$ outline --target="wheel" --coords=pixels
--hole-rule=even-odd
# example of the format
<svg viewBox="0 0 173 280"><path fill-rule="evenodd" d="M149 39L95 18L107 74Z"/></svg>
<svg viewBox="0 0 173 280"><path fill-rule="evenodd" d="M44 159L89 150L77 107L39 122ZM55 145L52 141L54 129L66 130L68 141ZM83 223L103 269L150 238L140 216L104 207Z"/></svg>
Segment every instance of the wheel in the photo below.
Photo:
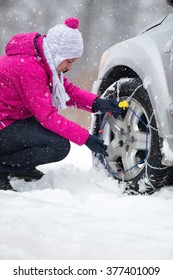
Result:
<svg viewBox="0 0 173 280"><path fill-rule="evenodd" d="M126 181L127 189L133 192L146 192L151 193L165 185L169 185L172 181L172 169L161 164L162 157L161 152L162 140L158 134L157 127L150 100L147 92L144 88L140 79L136 78L127 78L119 80L109 87L102 96L102 98L116 98L120 100L128 100L129 106L127 110L122 111L118 117L114 114L111 115L108 113L101 115L97 115L94 134L103 139L108 146L107 150L109 155L102 160L106 168L114 177L120 181Z"/></svg>

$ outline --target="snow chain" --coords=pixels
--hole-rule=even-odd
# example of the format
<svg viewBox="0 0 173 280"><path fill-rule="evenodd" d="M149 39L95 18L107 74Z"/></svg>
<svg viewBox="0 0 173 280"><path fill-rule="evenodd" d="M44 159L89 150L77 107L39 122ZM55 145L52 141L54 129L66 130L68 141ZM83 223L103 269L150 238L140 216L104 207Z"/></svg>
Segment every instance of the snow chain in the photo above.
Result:
<svg viewBox="0 0 173 280"><path fill-rule="evenodd" d="M129 103L135 93L139 88L143 86L142 84L136 87L136 88L129 97L125 100L120 101L119 95L120 89L120 83L119 81L115 83L117 87L117 100L118 108L113 112L109 112L107 117L103 124L102 121L102 116L104 113L99 114L99 127L100 127L98 136L101 140L103 137L103 130L110 117L112 117L113 113L117 114L121 113L122 110L126 110L127 108L132 111L132 112L146 128L146 146L145 155L144 159L143 159L135 164L135 165L128 169L119 171L120 172L113 172L108 168L104 157L102 154L98 154L97 157L100 162L108 172L110 174L113 176L116 175L120 175L122 179L123 182L124 180L124 174L129 171L133 169L139 165L144 163L145 167L145 176L148 180L148 176L147 167L149 167L154 169L161 170L165 169L168 167L159 168L152 166L148 163L148 146L149 128L157 131L157 129L151 126L150 125L153 115L153 113L148 124L145 123L135 112L135 111L130 108ZM150 186L153 190L154 193L155 188L150 181ZM110 88L106 89L109 90L109 89Z"/></svg>

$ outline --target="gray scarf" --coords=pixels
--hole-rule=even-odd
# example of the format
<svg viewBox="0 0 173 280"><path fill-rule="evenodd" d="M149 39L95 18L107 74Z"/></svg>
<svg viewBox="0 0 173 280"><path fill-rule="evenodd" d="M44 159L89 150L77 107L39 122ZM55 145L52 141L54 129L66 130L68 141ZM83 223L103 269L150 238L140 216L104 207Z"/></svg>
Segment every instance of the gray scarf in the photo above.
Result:
<svg viewBox="0 0 173 280"><path fill-rule="evenodd" d="M53 81L53 86L52 99L52 103L58 110L65 109L66 107L66 102L70 99L68 95L65 90L64 85L63 76L63 72L61 72L60 77L58 74L56 70L54 61L52 56L48 45L46 41L46 38L44 38L43 41L43 46L44 54L51 70L52 71Z"/></svg>

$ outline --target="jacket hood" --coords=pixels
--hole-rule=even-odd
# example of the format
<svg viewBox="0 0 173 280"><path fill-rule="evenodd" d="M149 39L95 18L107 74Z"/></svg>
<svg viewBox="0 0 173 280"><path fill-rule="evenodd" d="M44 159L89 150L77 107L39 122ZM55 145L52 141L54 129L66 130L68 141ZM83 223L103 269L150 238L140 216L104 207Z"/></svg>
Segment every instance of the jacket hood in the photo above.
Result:
<svg viewBox="0 0 173 280"><path fill-rule="evenodd" d="M5 50L6 54L9 56L14 55L27 54L35 56L38 55L34 45L34 39L38 32L33 32L29 33L22 33L14 35L7 44Z"/></svg>

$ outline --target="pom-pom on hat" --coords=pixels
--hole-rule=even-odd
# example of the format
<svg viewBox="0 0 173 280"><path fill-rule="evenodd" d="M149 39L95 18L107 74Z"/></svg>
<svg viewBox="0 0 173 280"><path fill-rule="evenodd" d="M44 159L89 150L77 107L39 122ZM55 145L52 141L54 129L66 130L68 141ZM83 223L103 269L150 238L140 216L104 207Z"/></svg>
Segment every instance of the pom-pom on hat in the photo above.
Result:
<svg viewBox="0 0 173 280"><path fill-rule="evenodd" d="M53 59L55 68L59 67L58 66L63 60L73 58L78 58L82 56L83 52L83 40L81 32L78 29L79 24L79 20L76 18L69 18L65 20L63 24L58 24L55 26L49 29L48 34L47 32L46 40L48 47Z"/></svg>
<svg viewBox="0 0 173 280"><path fill-rule="evenodd" d="M76 18L69 18L65 20L64 23L66 25L71 28L75 29L78 28L79 24L79 20Z"/></svg>

